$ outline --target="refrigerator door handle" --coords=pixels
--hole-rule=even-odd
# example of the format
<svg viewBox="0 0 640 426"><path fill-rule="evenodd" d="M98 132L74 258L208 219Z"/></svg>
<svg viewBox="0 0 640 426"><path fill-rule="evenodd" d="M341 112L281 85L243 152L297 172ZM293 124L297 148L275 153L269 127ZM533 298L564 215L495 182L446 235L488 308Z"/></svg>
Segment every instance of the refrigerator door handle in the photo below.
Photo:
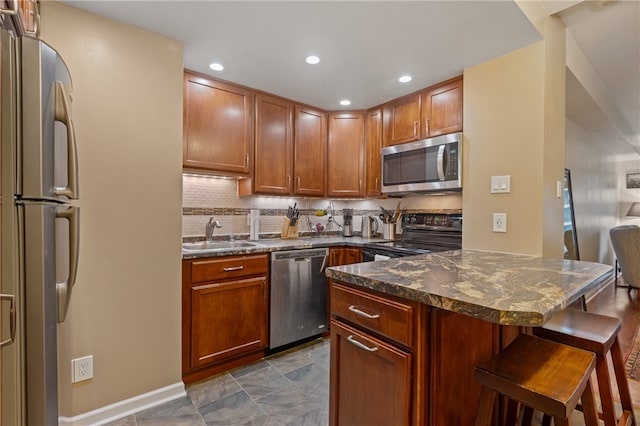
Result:
<svg viewBox="0 0 640 426"><path fill-rule="evenodd" d="M11 3L10 4L11 8L10 9L0 8L0 14L9 15L17 15L18 13L18 2L19 1L15 0Z"/></svg>
<svg viewBox="0 0 640 426"><path fill-rule="evenodd" d="M15 299L15 295L5 294L0 294L0 301L10 301L9 315L10 333L10 337L0 342L0 348L10 344L14 342L15 338L16 326L16 320Z"/></svg>
<svg viewBox="0 0 640 426"><path fill-rule="evenodd" d="M78 192L77 181L78 167L77 152L75 138L75 130L71 118L69 105L67 95L65 91L64 86L61 81L55 81L55 120L64 124L67 129L67 172L68 182L66 187L55 188L55 194L69 197L71 199L78 199Z"/></svg>
<svg viewBox="0 0 640 426"><path fill-rule="evenodd" d="M56 211L56 218L62 218L69 221L69 276L67 280L56 285L58 300L58 323L64 322L66 317L73 287L75 286L78 265L79 243L79 207L72 206L67 209Z"/></svg>

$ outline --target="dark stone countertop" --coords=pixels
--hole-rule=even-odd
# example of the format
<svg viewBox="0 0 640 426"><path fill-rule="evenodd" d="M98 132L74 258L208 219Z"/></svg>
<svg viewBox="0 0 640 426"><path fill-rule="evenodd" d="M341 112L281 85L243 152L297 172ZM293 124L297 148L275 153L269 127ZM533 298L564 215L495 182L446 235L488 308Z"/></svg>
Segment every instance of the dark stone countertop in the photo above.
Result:
<svg viewBox="0 0 640 426"><path fill-rule="evenodd" d="M192 251L182 250L182 259L189 259L209 257L250 254L300 249L331 247L334 246L346 246L361 247L365 244L373 242L380 242L389 241L379 238L375 238L369 239L356 236L350 237L337 236L307 237L301 237L297 239L285 239L275 238L256 241L236 240L246 242L255 243L255 246L247 247L236 247L225 249L221 249L201 251Z"/></svg>
<svg viewBox="0 0 640 426"><path fill-rule="evenodd" d="M463 249L451 251L413 256L381 261L327 268L327 276L333 279L423 303L439 308L468 315L498 324L529 326L540 326L556 313L578 299L588 291L600 287L610 275L612 267L604 264L537 257L533 256Z"/></svg>

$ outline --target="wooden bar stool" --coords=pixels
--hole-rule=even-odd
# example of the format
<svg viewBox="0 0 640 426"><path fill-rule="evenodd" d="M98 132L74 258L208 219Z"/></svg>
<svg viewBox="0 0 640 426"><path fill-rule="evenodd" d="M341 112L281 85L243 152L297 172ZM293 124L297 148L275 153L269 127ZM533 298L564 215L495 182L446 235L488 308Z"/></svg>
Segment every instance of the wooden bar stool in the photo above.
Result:
<svg viewBox="0 0 640 426"><path fill-rule="evenodd" d="M509 346L489 360L477 366L474 372L476 381L482 384L478 413L476 419L476 426L488 426L492 424L492 414L497 393L507 397L511 401L516 401L535 410L539 410L552 416L556 426L569 425L571 414L581 398L586 426L596 426L598 422L595 404L590 383L590 377L595 367L595 354L566 345L528 335L519 335Z"/></svg>
<svg viewBox="0 0 640 426"><path fill-rule="evenodd" d="M626 377L623 358L618 340L618 335L623 322L617 318L571 309L565 309L552 317L549 321L542 326L533 329L534 334L543 338L592 352L596 354L596 371L598 386L602 408L601 418L606 426L623 425L629 424L636 425L628 382ZM619 422L616 416L607 357L610 352L623 411Z"/></svg>

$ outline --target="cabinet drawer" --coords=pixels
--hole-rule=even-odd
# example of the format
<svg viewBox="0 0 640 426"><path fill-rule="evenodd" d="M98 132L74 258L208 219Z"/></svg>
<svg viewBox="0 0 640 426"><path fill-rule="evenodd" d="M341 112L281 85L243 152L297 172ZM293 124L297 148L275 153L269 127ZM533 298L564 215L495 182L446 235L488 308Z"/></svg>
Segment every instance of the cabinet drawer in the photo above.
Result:
<svg viewBox="0 0 640 426"><path fill-rule="evenodd" d="M245 276L249 276L259 274L266 274L268 267L268 260L266 255L251 255L247 256L226 257L218 258L211 258L204 260L193 261L191 264L191 282L196 283Z"/></svg>
<svg viewBox="0 0 640 426"><path fill-rule="evenodd" d="M413 346L413 332L414 310L412 306L353 289L333 282L331 290L331 315L345 319L352 323L394 340L408 347Z"/></svg>

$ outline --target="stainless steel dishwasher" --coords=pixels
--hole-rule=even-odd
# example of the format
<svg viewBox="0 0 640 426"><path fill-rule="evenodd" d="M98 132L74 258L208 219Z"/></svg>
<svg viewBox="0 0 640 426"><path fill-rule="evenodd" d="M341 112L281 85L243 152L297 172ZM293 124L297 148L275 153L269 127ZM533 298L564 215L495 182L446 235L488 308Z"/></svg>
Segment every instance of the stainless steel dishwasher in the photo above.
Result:
<svg viewBox="0 0 640 426"><path fill-rule="evenodd" d="M324 270L328 259L328 248L309 249L275 252L271 254L271 286L270 309L270 348L275 348L309 337L323 333L327 330L327 281Z"/></svg>

